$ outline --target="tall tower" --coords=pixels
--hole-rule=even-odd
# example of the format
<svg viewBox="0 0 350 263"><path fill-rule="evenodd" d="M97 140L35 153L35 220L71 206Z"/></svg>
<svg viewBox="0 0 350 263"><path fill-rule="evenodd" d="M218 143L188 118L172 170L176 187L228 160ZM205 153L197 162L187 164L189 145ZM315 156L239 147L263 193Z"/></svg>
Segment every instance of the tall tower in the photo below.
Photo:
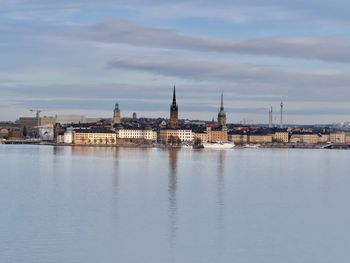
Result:
<svg viewBox="0 0 350 263"><path fill-rule="evenodd" d="M273 126L273 107L271 106L269 110L269 128L272 128Z"/></svg>
<svg viewBox="0 0 350 263"><path fill-rule="evenodd" d="M282 130L283 126L283 106L284 108L283 97L280 104L280 127Z"/></svg>
<svg viewBox="0 0 350 263"><path fill-rule="evenodd" d="M218 123L223 126L226 125L226 114L224 110L223 99L223 92L222 90L221 97L221 101L220 110L218 114Z"/></svg>
<svg viewBox="0 0 350 263"><path fill-rule="evenodd" d="M113 126L115 124L120 124L121 122L121 117L120 112L119 105L117 102L115 105L113 117L113 123L112 121Z"/></svg>
<svg viewBox="0 0 350 263"><path fill-rule="evenodd" d="M175 86L174 84L173 95L173 99L172 103L170 107L170 128L173 129L178 129L179 124L178 123L178 106L176 102L176 93Z"/></svg>

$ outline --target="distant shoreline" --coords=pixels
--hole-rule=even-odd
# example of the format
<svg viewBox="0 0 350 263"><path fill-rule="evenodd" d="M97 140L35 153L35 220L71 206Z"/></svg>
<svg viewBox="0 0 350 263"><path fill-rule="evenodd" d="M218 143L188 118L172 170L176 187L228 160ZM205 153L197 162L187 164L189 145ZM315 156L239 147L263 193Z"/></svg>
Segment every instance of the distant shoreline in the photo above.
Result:
<svg viewBox="0 0 350 263"><path fill-rule="evenodd" d="M37 141L38 142L28 141L11 141L7 142L3 142L2 144L9 145L28 145L51 146L76 147L93 147L122 148L180 148L184 148L189 149L189 148L197 150L202 150L199 148L193 148L188 146L174 145L162 145L146 144L142 145L126 144L111 145L109 144L72 144L56 143ZM232 149L239 149L252 148L257 149L261 148L268 149L337 149L350 150L350 144L302 144L280 143L273 143L271 144L251 144L252 147L247 147L244 145L237 145Z"/></svg>

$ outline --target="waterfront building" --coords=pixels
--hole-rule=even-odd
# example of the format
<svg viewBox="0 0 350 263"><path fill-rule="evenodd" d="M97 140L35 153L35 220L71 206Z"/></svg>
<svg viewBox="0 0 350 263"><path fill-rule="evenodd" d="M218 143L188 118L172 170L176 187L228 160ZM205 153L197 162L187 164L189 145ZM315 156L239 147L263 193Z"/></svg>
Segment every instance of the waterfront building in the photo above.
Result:
<svg viewBox="0 0 350 263"><path fill-rule="evenodd" d="M298 143L302 143L303 139L302 134L294 134L292 135L291 135L290 139L290 143L296 144Z"/></svg>
<svg viewBox="0 0 350 263"><path fill-rule="evenodd" d="M223 91L221 94L221 100L220 109L218 115L218 123L222 126L226 125L226 114L224 110L223 97Z"/></svg>
<svg viewBox="0 0 350 263"><path fill-rule="evenodd" d="M324 133L320 134L317 135L319 136L318 141L320 143L328 143L330 140L330 134Z"/></svg>
<svg viewBox="0 0 350 263"><path fill-rule="evenodd" d="M235 143L236 144L243 144L248 143L248 135L246 134L229 134L228 137L228 141L231 141Z"/></svg>
<svg viewBox="0 0 350 263"><path fill-rule="evenodd" d="M253 134L255 135L250 135L248 141L249 139L249 143L255 144L262 143L260 144L268 143L272 143L273 139L273 135L271 134Z"/></svg>
<svg viewBox="0 0 350 263"><path fill-rule="evenodd" d="M346 143L349 144L350 144L350 134L348 133L346 133L345 138Z"/></svg>
<svg viewBox="0 0 350 263"><path fill-rule="evenodd" d="M290 138L290 143L295 143L314 144L325 143L329 142L330 136L329 138L329 134L311 133L301 133L299 134L292 134L292 136Z"/></svg>
<svg viewBox="0 0 350 263"><path fill-rule="evenodd" d="M192 130L183 129L179 129L177 135L181 142L192 142L194 139L194 134Z"/></svg>
<svg viewBox="0 0 350 263"><path fill-rule="evenodd" d="M153 129L131 129L117 128L116 131L116 137L122 139L142 139L146 140L155 141L157 140L157 132L152 130Z"/></svg>
<svg viewBox="0 0 350 263"><path fill-rule="evenodd" d="M208 137L206 132L195 132L194 135L194 139L196 139L200 140L200 142L204 143L208 142Z"/></svg>
<svg viewBox="0 0 350 263"><path fill-rule="evenodd" d="M112 131L108 131L88 130L74 130L73 133L73 142L74 144L85 145L112 145L116 144L116 133Z"/></svg>
<svg viewBox="0 0 350 263"><path fill-rule="evenodd" d="M9 136L9 132L10 134L9 129L4 128L0 128L0 138L8 138Z"/></svg>
<svg viewBox="0 0 350 263"><path fill-rule="evenodd" d="M319 143L319 135L317 134L303 134L302 137L302 142L305 144L315 144Z"/></svg>
<svg viewBox="0 0 350 263"><path fill-rule="evenodd" d="M192 130L180 129L163 129L165 130L160 130L159 135L159 140L164 143L175 142L177 141L182 142L192 142L194 139L194 134Z"/></svg>
<svg viewBox="0 0 350 263"><path fill-rule="evenodd" d="M18 138L18 139L23 137L23 129L24 127L18 124L16 124L12 122L0 122L0 139L4 138L9 139L9 138L13 139L14 138Z"/></svg>
<svg viewBox="0 0 350 263"><path fill-rule="evenodd" d="M159 131L159 141L161 141L163 143L168 143L172 141L175 142L175 140L178 140L178 131L174 129L163 129Z"/></svg>
<svg viewBox="0 0 350 263"><path fill-rule="evenodd" d="M174 84L173 94L173 98L172 103L170 107L170 126L169 124L170 129L178 129L179 125L178 116L178 106L176 102L176 93L175 86Z"/></svg>
<svg viewBox="0 0 350 263"><path fill-rule="evenodd" d="M119 124L121 123L121 117L120 113L119 104L117 103L116 102L113 114L113 118L112 125Z"/></svg>
<svg viewBox="0 0 350 263"><path fill-rule="evenodd" d="M54 139L56 143L61 144L65 143L64 140L64 135L57 135L55 139Z"/></svg>
<svg viewBox="0 0 350 263"><path fill-rule="evenodd" d="M37 130L36 134L37 134L39 138L45 141L53 141L54 139L54 125L52 124L47 124L49 125L45 125L39 126L33 129Z"/></svg>
<svg viewBox="0 0 350 263"><path fill-rule="evenodd" d="M286 131L282 131L284 132L275 132L274 136L273 137L273 141L283 143L288 143L289 141L289 133Z"/></svg>
<svg viewBox="0 0 350 263"><path fill-rule="evenodd" d="M67 129L63 136L63 143L68 144L72 144L73 142L73 130L69 128L70 129Z"/></svg>
<svg viewBox="0 0 350 263"><path fill-rule="evenodd" d="M337 143L342 144L346 143L346 136L345 132L341 131L338 131L330 133L330 141L333 143Z"/></svg>
<svg viewBox="0 0 350 263"><path fill-rule="evenodd" d="M222 126L217 128L212 128L211 126L207 126L206 130L208 141L209 142L227 142L228 140L228 130L226 126Z"/></svg>

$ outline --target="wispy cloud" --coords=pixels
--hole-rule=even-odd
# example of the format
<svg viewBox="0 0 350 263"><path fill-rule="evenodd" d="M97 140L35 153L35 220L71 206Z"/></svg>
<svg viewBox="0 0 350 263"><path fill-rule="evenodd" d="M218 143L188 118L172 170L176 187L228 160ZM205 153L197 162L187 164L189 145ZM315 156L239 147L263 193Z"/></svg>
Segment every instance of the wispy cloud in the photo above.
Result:
<svg viewBox="0 0 350 263"><path fill-rule="evenodd" d="M82 28L81 33L77 32L80 37L91 40L108 43L120 43L138 46L142 46L167 49L180 49L196 51L206 51L222 53L232 53L284 57L306 59L314 59L347 63L350 63L350 54L348 51L350 48L350 39L346 38L330 37L302 37L270 38L243 40L238 39L232 40L226 40L201 37L195 37L183 34L167 29L156 28L141 26L124 20L116 19L110 19L103 22L90 26L86 29Z"/></svg>
<svg viewBox="0 0 350 263"><path fill-rule="evenodd" d="M170 60L135 58L120 58L109 61L109 67L113 68L142 71L168 76L172 76L199 81L209 81L216 84L219 83L222 85L231 86L230 90L234 90L242 95L248 93L262 96L267 95L273 96L273 94L288 95L290 99L307 100L344 100L344 94L350 95L350 77L346 74L330 72L300 71L282 68L253 65L244 65L216 63L209 61L170 59Z"/></svg>

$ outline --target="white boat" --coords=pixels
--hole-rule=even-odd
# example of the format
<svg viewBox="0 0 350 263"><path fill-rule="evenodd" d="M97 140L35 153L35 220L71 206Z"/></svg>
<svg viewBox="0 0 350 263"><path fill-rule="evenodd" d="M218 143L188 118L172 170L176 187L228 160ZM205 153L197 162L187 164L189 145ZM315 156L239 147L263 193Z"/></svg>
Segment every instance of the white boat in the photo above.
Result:
<svg viewBox="0 0 350 263"><path fill-rule="evenodd" d="M233 142L216 142L214 143L204 143L202 144L205 149L230 149L235 147L233 146L235 146Z"/></svg>
<svg viewBox="0 0 350 263"><path fill-rule="evenodd" d="M246 148L259 148L260 146L260 144L247 144L242 147Z"/></svg>

